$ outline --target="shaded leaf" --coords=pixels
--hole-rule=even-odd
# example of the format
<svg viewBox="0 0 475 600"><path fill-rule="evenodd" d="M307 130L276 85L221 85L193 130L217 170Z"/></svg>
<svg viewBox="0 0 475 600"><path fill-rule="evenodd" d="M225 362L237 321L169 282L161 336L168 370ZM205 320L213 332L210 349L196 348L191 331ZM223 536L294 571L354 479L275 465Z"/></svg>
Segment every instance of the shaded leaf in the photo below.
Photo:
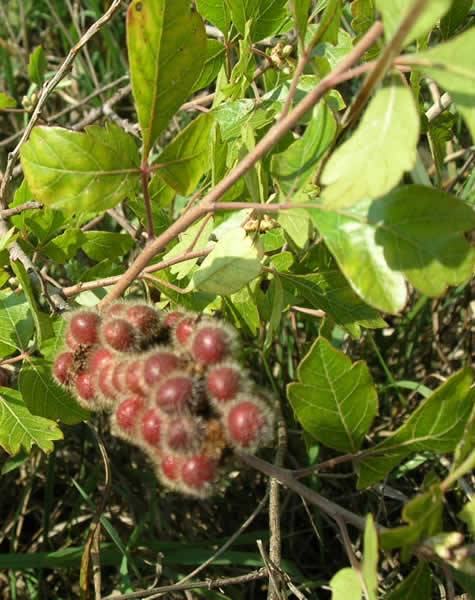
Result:
<svg viewBox="0 0 475 600"><path fill-rule="evenodd" d="M473 537L475 537L475 498L473 498L468 502L466 503L462 510L458 513L458 517L466 523L468 529Z"/></svg>
<svg viewBox="0 0 475 600"><path fill-rule="evenodd" d="M16 106L16 102L14 98L3 92L0 92L0 110L11 108L13 108Z"/></svg>
<svg viewBox="0 0 475 600"><path fill-rule="evenodd" d="M414 453L430 451L436 454L452 452L455 448L463 432L466 423L473 406L473 395L469 392L472 381L472 374L470 369L464 369L454 374L430 396L422 402L405 423L389 437L372 449L371 455L359 462L359 470L358 489L363 488L373 484L381 479L408 456Z"/></svg>
<svg viewBox="0 0 475 600"><path fill-rule="evenodd" d="M230 27L231 21L230 12L226 0L197 0L196 3L200 14L218 28L223 34L227 34Z"/></svg>
<svg viewBox="0 0 475 600"><path fill-rule="evenodd" d="M84 233L85 239L82 245L82 248L86 255L93 260L98 261L108 259L112 260L119 257L123 256L128 253L134 244L133 240L129 234L104 231L88 231Z"/></svg>
<svg viewBox="0 0 475 600"><path fill-rule="evenodd" d="M287 0L226 0L231 12L233 22L240 33L244 35L246 27L246 23L251 22L250 31L250 36L253 42L257 42L265 38L280 32L285 24L291 20L287 8Z"/></svg>
<svg viewBox="0 0 475 600"><path fill-rule="evenodd" d="M193 87L192 92L200 90L207 87L216 79L225 59L225 47L221 42L210 38L208 38L207 45L207 53L202 72Z"/></svg>
<svg viewBox="0 0 475 600"><path fill-rule="evenodd" d="M47 60L43 49L41 45L38 45L33 51L30 55L29 59L28 68L28 74L30 81L40 86L44 83L44 76L46 71L47 65Z"/></svg>
<svg viewBox="0 0 475 600"><path fill-rule="evenodd" d="M457 29L459 27L463 25L472 7L472 0L453 0L452 5L450 9L441 20L440 24L440 28L443 35L446 38L453 34Z"/></svg>
<svg viewBox="0 0 475 600"><path fill-rule="evenodd" d="M388 595L386 600L406 600L410 598L416 598L419 600L432 600L432 575L429 567L426 562L420 561L415 569Z"/></svg>
<svg viewBox="0 0 475 600"><path fill-rule="evenodd" d="M350 206L365 198L375 198L389 192L400 180L405 172L412 169L416 160L417 143L419 135L419 117L411 91L398 80L379 90L371 101L358 127L349 139L333 152L323 171L321 181L326 187L322 195L324 204L331 207Z"/></svg>
<svg viewBox="0 0 475 600"><path fill-rule="evenodd" d="M55 422L41 417L32 415L27 409L19 392L9 388L0 388L0 445L10 454L16 454L22 448L29 452L34 444L46 452L51 452L53 448L53 441L63 439L63 434Z"/></svg>
<svg viewBox="0 0 475 600"><path fill-rule="evenodd" d="M376 392L366 363L360 361L353 364L347 356L334 348L325 338L319 336L298 367L298 382L289 384L287 388L288 397L294 411L303 428L319 441L327 446L345 452L356 452L360 447L378 410L378 401Z"/></svg>
<svg viewBox="0 0 475 600"><path fill-rule="evenodd" d="M139 156L134 138L114 124L108 124L104 127L94 125L87 128L83 134L58 127L37 127L33 129L29 139L21 148L21 160L24 173L33 196L46 205L69 212L88 212L105 210L116 205L132 192L138 181Z"/></svg>
<svg viewBox="0 0 475 600"><path fill-rule="evenodd" d="M290 8L293 15L296 30L297 30L299 38L303 44L305 36L307 25L309 10L312 4L311 0L289 0Z"/></svg>
<svg viewBox="0 0 475 600"><path fill-rule="evenodd" d="M74 228L72 229L68 229L58 236L49 241L43 248L43 252L50 258L59 264L63 264L76 255L76 254L86 241L86 235L82 230Z"/></svg>
<svg viewBox="0 0 475 600"><path fill-rule="evenodd" d="M196 13L191 12L188 0L132 0L127 15L127 43L133 94L135 101L144 144L143 155L147 157L152 146L171 118L188 96L202 70L206 54L206 33L201 17Z"/></svg>
<svg viewBox="0 0 475 600"><path fill-rule="evenodd" d="M456 198L437 189L416 185L400 187L384 197L373 202L363 202L350 209L337 211L316 209L309 210L314 222L353 288L364 301L381 310L392 313L398 312L404 307L407 297L404 276L422 293L434 297L442 295L448 286L461 284L472 276L475 254L462 233L475 227L475 215L471 208Z"/></svg>

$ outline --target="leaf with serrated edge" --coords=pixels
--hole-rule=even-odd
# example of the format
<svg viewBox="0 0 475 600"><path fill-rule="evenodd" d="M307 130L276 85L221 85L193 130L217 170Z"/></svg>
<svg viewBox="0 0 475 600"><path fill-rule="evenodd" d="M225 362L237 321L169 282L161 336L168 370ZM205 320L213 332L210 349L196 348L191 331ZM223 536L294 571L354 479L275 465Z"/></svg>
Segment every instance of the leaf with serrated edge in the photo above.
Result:
<svg viewBox="0 0 475 600"><path fill-rule="evenodd" d="M53 380L51 374L51 366L49 362L43 359L33 358L24 361L19 377L19 388L26 406L32 414L54 420L59 420L67 424L76 424L88 418L89 413L81 408L69 393L59 387Z"/></svg>
<svg viewBox="0 0 475 600"><path fill-rule="evenodd" d="M206 33L201 17L196 13L191 13L189 0L132 0L127 15L127 42L132 88L143 138L143 156L147 157L152 146L171 118L186 99L202 70L206 56Z"/></svg>
<svg viewBox="0 0 475 600"><path fill-rule="evenodd" d="M333 152L322 174L321 181L326 186L322 195L324 205L330 207L344 207L353 205L365 198L376 198L390 191L400 180L405 172L412 169L416 161L417 143L419 136L419 117L412 93L402 82L395 81L390 85L379 90L371 101L357 129L349 139Z"/></svg>
<svg viewBox="0 0 475 600"><path fill-rule="evenodd" d="M405 306L407 295L404 276L422 293L434 297L441 296L449 285L458 285L470 279L475 261L475 254L463 234L475 227L475 214L471 208L453 196L436 189L418 185L401 186L384 197L372 202L362 202L352 208L336 210L308 209L316 226L352 287L365 302L383 311L395 314Z"/></svg>
<svg viewBox="0 0 475 600"><path fill-rule="evenodd" d="M422 402L416 410L402 426L389 437L372 449L371 455L359 462L359 470L358 489L367 487L382 479L408 456L414 453L429 451L438 454L452 452L462 436L466 422L473 406L473 397L469 392L472 381L472 373L470 369L464 369L454 374L428 398Z"/></svg>
<svg viewBox="0 0 475 600"><path fill-rule="evenodd" d="M362 361L352 364L350 359L330 344L325 338L319 336L298 367L298 382L290 383L287 388L288 397L294 411L303 428L324 445L343 452L356 452L360 447L378 410L378 398L367 365Z"/></svg>
<svg viewBox="0 0 475 600"><path fill-rule="evenodd" d="M22 448L29 452L34 444L46 452L51 452L53 448L53 441L62 439L63 435L56 423L48 419L32 415L26 407L19 392L9 388L0 388L0 445L10 454L15 454Z"/></svg>
<svg viewBox="0 0 475 600"><path fill-rule="evenodd" d="M189 289L196 289L207 292L224 295L229 295L237 292L245 285L257 277L261 272L262 267L260 262L258 249L242 228L235 228L224 234L194 274Z"/></svg>
<svg viewBox="0 0 475 600"><path fill-rule="evenodd" d="M21 352L25 350L34 333L34 325L29 306L24 293L17 295L7 291L0 291L0 357L4 358L16 352Z"/></svg>
<svg viewBox="0 0 475 600"><path fill-rule="evenodd" d="M76 132L57 127L37 127L33 129L29 139L21 148L21 161L24 173L33 196L44 204L70 213L103 211L116 205L133 191L139 180L139 157L135 139L114 124L107 124L106 127L90 126L83 132Z"/></svg>

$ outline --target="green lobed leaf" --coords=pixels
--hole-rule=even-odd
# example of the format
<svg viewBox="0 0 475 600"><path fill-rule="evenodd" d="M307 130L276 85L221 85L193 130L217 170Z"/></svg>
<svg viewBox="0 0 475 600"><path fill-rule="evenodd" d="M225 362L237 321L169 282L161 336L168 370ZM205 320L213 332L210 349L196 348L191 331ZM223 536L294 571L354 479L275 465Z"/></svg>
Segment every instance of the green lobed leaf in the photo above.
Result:
<svg viewBox="0 0 475 600"><path fill-rule="evenodd" d="M367 365L362 361L352 364L350 359L343 353L336 349L323 337L318 337L298 367L298 382L290 383L287 388L287 394L296 416L305 430L324 445L343 452L356 452L360 447L378 410L378 398Z"/></svg>
<svg viewBox="0 0 475 600"><path fill-rule="evenodd" d="M378 572L377 568L378 562L378 536L374 521L373 515L368 513L364 533L364 553L361 565L361 571L366 590L366 594L367 600L377 600L378 584Z"/></svg>
<svg viewBox="0 0 475 600"><path fill-rule="evenodd" d="M106 259L112 260L124 256L130 251L134 244L133 240L129 234L104 231L88 231L83 233L85 237L82 248L86 255L93 260L98 261Z"/></svg>
<svg viewBox="0 0 475 600"><path fill-rule="evenodd" d="M19 388L26 406L31 413L54 421L58 420L70 425L78 423L88 418L89 413L81 408L70 394L58 386L54 381L51 374L51 365L48 361L38 358L30 358L24 361L19 376Z"/></svg>
<svg viewBox="0 0 475 600"><path fill-rule="evenodd" d="M281 32L285 24L291 20L287 8L287 0L226 0L228 6L231 12L233 22L239 32L244 35L247 23L251 20L250 35L253 42L257 42L265 38Z"/></svg>
<svg viewBox="0 0 475 600"><path fill-rule="evenodd" d="M41 417L32 415L26 407L19 392L9 388L0 388L0 444L8 454L17 454L22 447L29 452L34 444L44 451L50 453L53 449L53 441L63 439L63 434L55 422Z"/></svg>
<svg viewBox="0 0 475 600"><path fill-rule="evenodd" d="M259 330L260 322L260 318L255 299L250 290L250 286L246 286L228 298L225 299L226 303L234 318L237 326L241 328L245 325L249 330L250 334L255 336Z"/></svg>
<svg viewBox="0 0 475 600"><path fill-rule="evenodd" d="M413 61L422 72L432 78L450 94L457 108L466 122L473 139L475 139L475 64L473 57L475 50L475 28L471 27L467 31L448 41L426 51L404 57L409 62Z"/></svg>
<svg viewBox="0 0 475 600"><path fill-rule="evenodd" d="M332 112L325 102L320 102L314 111L312 119L302 136L281 153L272 155L271 172L283 194L288 196L300 190L315 172L315 167L333 142L336 134L336 122Z"/></svg>
<svg viewBox="0 0 475 600"><path fill-rule="evenodd" d="M453 196L436 189L418 185L400 186L384 197L372 202L362 202L350 209L335 211L317 208L309 210L316 226L356 293L367 303L383 311L395 314L404 307L407 297L404 275L419 291L434 298L442 295L448 286L461 284L472 276L475 254L463 234L475 227L475 214L471 208Z"/></svg>
<svg viewBox="0 0 475 600"><path fill-rule="evenodd" d="M330 586L332 593L331 600L361 600L362 596L361 584L359 575L351 568L345 568L340 570L334 575L330 581Z"/></svg>
<svg viewBox="0 0 475 600"><path fill-rule="evenodd" d="M382 15L386 40L392 38L402 21L415 4L417 0L375 0L376 6ZM406 44L423 36L429 32L439 20L450 8L452 0L430 0L404 40Z"/></svg>
<svg viewBox="0 0 475 600"><path fill-rule="evenodd" d="M208 37L207 44L207 53L202 72L193 87L192 92L195 92L209 86L217 77L220 70L224 63L225 57L225 46L219 41Z"/></svg>
<svg viewBox="0 0 475 600"><path fill-rule="evenodd" d="M59 264L65 264L70 259L75 256L79 249L82 248L87 238L85 232L77 228L71 228L73 229L68 229L61 234L52 239L44 246L43 251L47 256Z"/></svg>
<svg viewBox="0 0 475 600"><path fill-rule="evenodd" d="M56 127L46 127L42 126L34 128L29 139L21 148L21 162L26 179L34 197L46 205L63 210L70 213L102 211L114 206L124 199L137 185L139 174L139 156L134 138L114 124L106 124L105 128L95 125L86 128L84 134Z"/></svg>
<svg viewBox="0 0 475 600"><path fill-rule="evenodd" d="M34 332L34 324L26 297L23 293L19 294L14 294L10 290L6 291L0 291L0 357L4 358L12 354L26 350Z"/></svg>
<svg viewBox="0 0 475 600"><path fill-rule="evenodd" d="M210 169L210 155L211 137L214 121L213 115L208 113L201 115L193 121L172 140L158 157L156 162L160 164L159 175L168 185L182 195L187 195L193 192L202 176Z"/></svg>
<svg viewBox="0 0 475 600"><path fill-rule="evenodd" d="M188 0L133 0L128 8L127 17L127 42L132 88L143 138L143 156L147 158L151 148L159 135L180 106L187 98L202 70L206 55L206 32L201 18L197 13L191 12Z"/></svg>
<svg viewBox="0 0 475 600"><path fill-rule="evenodd" d="M214 294L229 295L238 292L241 288L260 274L262 268L258 249L251 239L242 228L234 228L220 238L210 254L206 258L194 274L190 285L191 289L196 289Z"/></svg>
<svg viewBox="0 0 475 600"><path fill-rule="evenodd" d="M424 400L404 424L389 437L372 449L371 455L359 462L358 467L359 473L358 488L361 489L369 486L384 478L389 472L406 458L413 453L430 451L436 454L446 453L454 450L462 435L468 418L473 407L474 397L470 392L470 387L472 383L472 373L470 369L463 369L453 375L429 397Z"/></svg>
<svg viewBox="0 0 475 600"><path fill-rule="evenodd" d="M180 241L163 257L164 261L178 256L188 251L197 251L205 249L208 245L210 236L214 227L214 222L212 218L204 217L185 231L180 237ZM170 272L177 276L178 281L189 275L197 263L199 259L193 259L182 263L179 263L170 267Z"/></svg>
<svg viewBox="0 0 475 600"><path fill-rule="evenodd" d="M358 127L349 139L333 152L322 173L321 181L326 187L323 192L323 204L330 207L345 207L354 205L364 198L375 198L389 192L400 180L405 172L411 170L416 162L417 144L419 136L419 117L412 93L401 81L394 81L391 85L381 88L371 101Z"/></svg>
<svg viewBox="0 0 475 600"><path fill-rule="evenodd" d="M33 51L30 55L29 59L28 68L28 74L30 81L40 86L44 83L44 77L47 67L47 60L43 49L41 45L38 45Z"/></svg>
<svg viewBox="0 0 475 600"><path fill-rule="evenodd" d="M277 215L277 221L285 232L296 245L298 248L303 249L309 241L311 237L312 223L307 211L304 209L295 208L293 209L282 211Z"/></svg>
<svg viewBox="0 0 475 600"><path fill-rule="evenodd" d="M16 102L14 98L13 98L9 95L3 92L0 92L0 111L4 109L13 108L16 106Z"/></svg>
<svg viewBox="0 0 475 600"><path fill-rule="evenodd" d="M386 600L407 600L410 598L416 598L419 600L432 600L432 576L431 571L427 563L423 561L420 561L415 569L392 591L388 595Z"/></svg>
<svg viewBox="0 0 475 600"><path fill-rule="evenodd" d="M203 17L214 25L225 35L228 33L231 22L231 18L229 9L226 0L196 0L198 10Z"/></svg>

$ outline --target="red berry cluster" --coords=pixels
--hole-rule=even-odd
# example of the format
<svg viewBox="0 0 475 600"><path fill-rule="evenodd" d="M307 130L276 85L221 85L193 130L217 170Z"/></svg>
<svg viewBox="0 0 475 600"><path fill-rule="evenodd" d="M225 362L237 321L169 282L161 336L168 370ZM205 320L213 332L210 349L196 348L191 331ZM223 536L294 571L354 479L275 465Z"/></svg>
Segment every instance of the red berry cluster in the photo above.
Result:
<svg viewBox="0 0 475 600"><path fill-rule="evenodd" d="M211 493L229 447L253 451L271 440L273 431L272 413L266 401L256 392L247 373L236 360L237 334L229 325L215 319L183 311L161 313L150 305L138 302L116 302L100 313L90 310L79 310L69 314L64 349L54 360L53 373L57 382L72 391L81 405L92 411L106 410L111 412L112 433L143 449L151 459L160 478L167 486L203 498Z"/></svg>

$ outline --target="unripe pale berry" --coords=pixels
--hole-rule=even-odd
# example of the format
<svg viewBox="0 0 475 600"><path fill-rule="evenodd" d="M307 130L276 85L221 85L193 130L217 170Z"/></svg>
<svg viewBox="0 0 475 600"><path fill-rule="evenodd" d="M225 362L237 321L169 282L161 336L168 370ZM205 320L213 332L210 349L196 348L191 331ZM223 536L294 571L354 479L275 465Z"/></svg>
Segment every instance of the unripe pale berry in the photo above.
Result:
<svg viewBox="0 0 475 600"><path fill-rule="evenodd" d="M80 399L90 401L95 398L95 390L94 381L92 375L88 372L84 372L78 374L75 379L75 385L76 391Z"/></svg>
<svg viewBox="0 0 475 600"><path fill-rule="evenodd" d="M64 352L56 357L53 366L53 374L55 378L60 384L64 385L68 385L71 383L73 376L73 372L74 354L71 352Z"/></svg>
<svg viewBox="0 0 475 600"><path fill-rule="evenodd" d="M220 402L226 402L232 400L238 393L242 391L242 377L240 369L236 364L219 364L211 368L208 373L206 379L206 388L210 396Z"/></svg>
<svg viewBox="0 0 475 600"><path fill-rule="evenodd" d="M143 373L143 367L144 365L142 360L137 359L127 364L125 374L125 385L126 389L136 394L143 395L145 394L145 387Z"/></svg>
<svg viewBox="0 0 475 600"><path fill-rule="evenodd" d="M164 379L164 377L173 371L179 368L181 364L180 358L171 352L169 352L162 350L152 352L145 361L143 371L145 383L148 386L152 386Z"/></svg>
<svg viewBox="0 0 475 600"><path fill-rule="evenodd" d="M206 324L199 327L192 339L191 344L191 354L195 360L206 365L215 364L223 360L230 352L230 341L228 333L223 327L210 324Z"/></svg>
<svg viewBox="0 0 475 600"><path fill-rule="evenodd" d="M231 442L237 446L248 449L254 449L268 439L271 429L271 415L264 403L257 399L244 397L239 399L233 403L226 415L226 419L227 431Z"/></svg>
<svg viewBox="0 0 475 600"><path fill-rule="evenodd" d="M154 337L158 333L160 326L160 318L158 312L153 308L145 304L136 304L127 308L124 318L128 321L147 339Z"/></svg>
<svg viewBox="0 0 475 600"><path fill-rule="evenodd" d="M200 445L200 431L195 419L183 415L177 418L172 419L167 423L165 438L166 445L172 452L176 452L180 454L187 453L197 449Z"/></svg>
<svg viewBox="0 0 475 600"><path fill-rule="evenodd" d="M138 341L138 336L137 331L131 323L122 318L113 318L104 322L101 328L101 331L103 342L118 352L129 352L135 349Z"/></svg>
<svg viewBox="0 0 475 600"><path fill-rule="evenodd" d="M98 329L100 321L99 315L90 311L79 311L72 316L69 323L69 331L73 340L79 344L90 345L95 344L98 339Z"/></svg>
<svg viewBox="0 0 475 600"><path fill-rule="evenodd" d="M145 442L152 446L157 447L159 446L161 438L161 433L163 425L163 418L158 409L150 409L145 412L142 418L141 431L142 436Z"/></svg>
<svg viewBox="0 0 475 600"><path fill-rule="evenodd" d="M106 364L110 364L114 357L113 353L107 348L99 347L92 351L89 357L88 362L88 369L91 374L95 374L103 368Z"/></svg>
<svg viewBox="0 0 475 600"><path fill-rule="evenodd" d="M179 374L170 376L158 386L155 396L155 402L161 409L167 413L172 413L183 412L189 405L193 396L193 379L186 374L178 375Z"/></svg>
<svg viewBox="0 0 475 600"><path fill-rule="evenodd" d="M135 428L139 416L144 407L144 401L143 397L136 395L120 402L115 411L115 422L118 428L125 433L128 434L132 433Z"/></svg>
<svg viewBox="0 0 475 600"><path fill-rule="evenodd" d="M194 455L184 461L182 468L181 474L183 482L191 489L198 492L205 491L209 484L213 482L216 476L216 462L205 455Z"/></svg>

